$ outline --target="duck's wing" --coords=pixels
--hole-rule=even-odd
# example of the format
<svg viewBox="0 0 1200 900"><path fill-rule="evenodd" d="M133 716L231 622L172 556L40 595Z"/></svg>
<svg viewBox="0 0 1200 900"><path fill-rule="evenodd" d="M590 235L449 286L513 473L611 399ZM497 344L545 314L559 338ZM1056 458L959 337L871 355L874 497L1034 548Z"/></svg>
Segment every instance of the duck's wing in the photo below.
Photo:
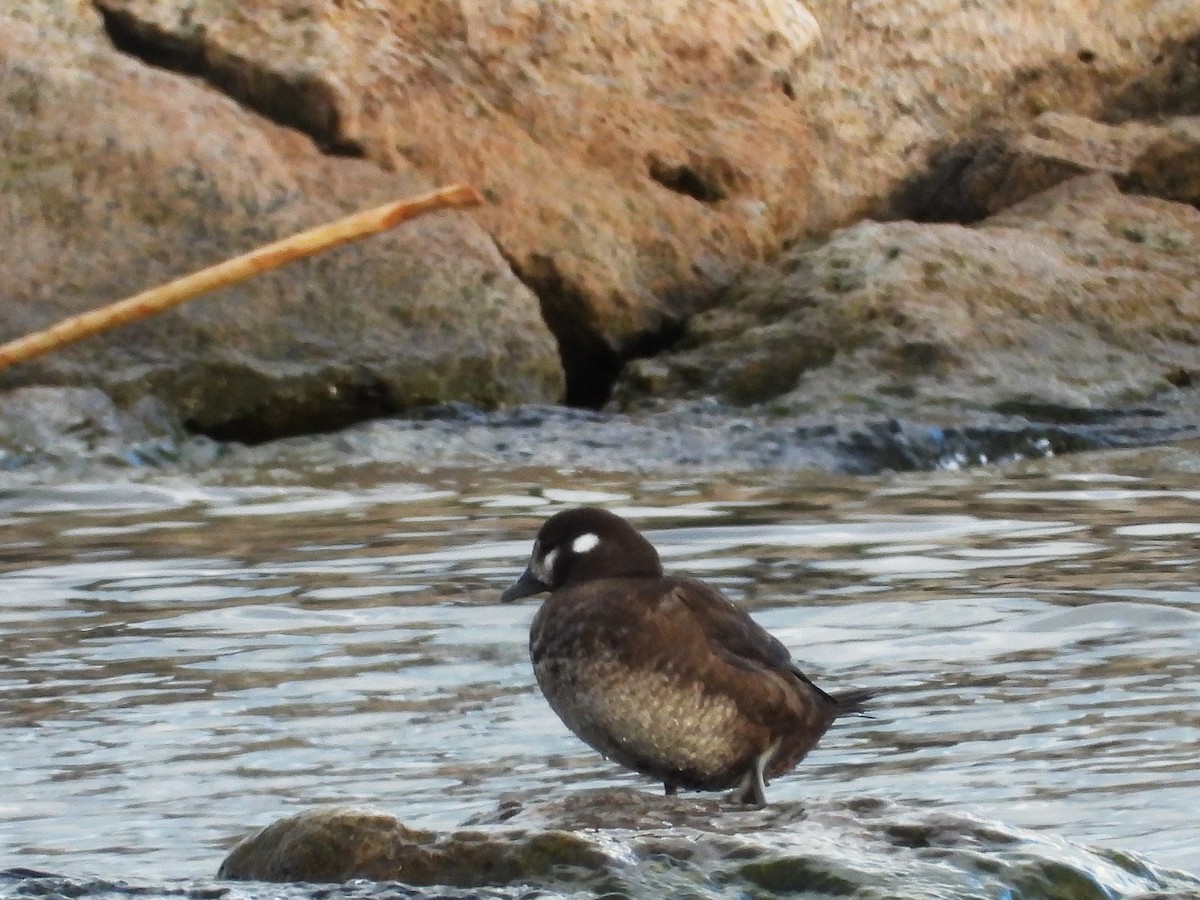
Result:
<svg viewBox="0 0 1200 900"><path fill-rule="evenodd" d="M835 706L840 705L839 701L817 686L797 665L786 646L764 629L742 608L711 586L694 579L677 579L677 583L660 605L660 611L668 615L687 615L704 636L712 651L737 667L786 673L802 683L819 697Z"/></svg>

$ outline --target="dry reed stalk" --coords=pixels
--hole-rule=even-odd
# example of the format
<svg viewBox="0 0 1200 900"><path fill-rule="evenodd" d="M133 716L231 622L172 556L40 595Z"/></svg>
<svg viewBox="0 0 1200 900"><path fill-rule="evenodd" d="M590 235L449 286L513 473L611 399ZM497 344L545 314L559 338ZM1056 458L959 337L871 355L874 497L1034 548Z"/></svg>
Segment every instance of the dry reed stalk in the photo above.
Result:
<svg viewBox="0 0 1200 900"><path fill-rule="evenodd" d="M457 184L408 199L393 202L315 227L122 300L63 320L44 330L27 335L0 346L0 370L102 331L159 313L205 293L227 286L301 258L371 235L391 229L403 222L432 211L453 207L471 207L481 204L482 198L476 189L468 185Z"/></svg>

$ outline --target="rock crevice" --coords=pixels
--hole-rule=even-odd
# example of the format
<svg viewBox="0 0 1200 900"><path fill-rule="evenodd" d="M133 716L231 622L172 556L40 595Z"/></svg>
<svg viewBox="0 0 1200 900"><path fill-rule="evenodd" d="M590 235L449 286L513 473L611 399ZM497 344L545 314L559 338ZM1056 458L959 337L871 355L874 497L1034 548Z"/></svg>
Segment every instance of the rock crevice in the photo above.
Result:
<svg viewBox="0 0 1200 900"><path fill-rule="evenodd" d="M289 78L246 55L218 52L204 40L204 29L182 27L172 30L157 22L140 18L119 4L94 0L95 7L101 16L106 33L116 49L153 66L181 74L200 78L232 99L283 127L293 128L309 136L325 153L363 158L365 150L346 126L344 113L345 99L338 96L334 85L319 73Z"/></svg>

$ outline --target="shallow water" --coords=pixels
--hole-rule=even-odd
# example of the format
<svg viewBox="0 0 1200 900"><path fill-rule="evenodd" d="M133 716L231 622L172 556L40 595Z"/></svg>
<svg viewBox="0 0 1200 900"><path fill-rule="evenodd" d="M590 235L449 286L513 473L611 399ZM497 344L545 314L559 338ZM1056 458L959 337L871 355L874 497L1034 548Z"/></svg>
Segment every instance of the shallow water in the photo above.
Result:
<svg viewBox="0 0 1200 900"><path fill-rule="evenodd" d="M865 478L776 472L666 478L542 471L410 471L368 466L305 472L259 469L9 487L0 498L0 867L36 869L75 879L76 893L103 895L113 881L208 884L228 847L248 832L290 813L324 803L371 802L420 827L446 831L495 810L502 797L553 798L602 787L652 786L600 760L560 725L534 687L524 644L536 601L501 606L496 594L520 572L539 521L562 506L597 502L634 519L660 548L668 567L710 579L750 607L826 688L871 687L881 692L871 718L841 721L797 772L770 786L771 801L852 812L866 800L887 802L913 816L962 816L1066 848L1078 842L1102 851L1088 860L1139 858L1121 871L1200 870L1200 768L1200 470L1165 450L1076 457L1012 469ZM1167 887L1200 890L1200 880L1146 875L1106 881L1112 896ZM28 891L30 881L10 874L0 894ZM710 896L741 896L724 884Z"/></svg>

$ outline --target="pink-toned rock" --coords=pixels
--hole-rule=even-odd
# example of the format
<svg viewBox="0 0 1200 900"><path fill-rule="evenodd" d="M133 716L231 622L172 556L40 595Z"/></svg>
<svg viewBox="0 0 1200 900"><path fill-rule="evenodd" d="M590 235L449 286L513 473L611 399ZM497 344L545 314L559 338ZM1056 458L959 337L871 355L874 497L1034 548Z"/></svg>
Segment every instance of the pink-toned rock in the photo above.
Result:
<svg viewBox="0 0 1200 900"><path fill-rule="evenodd" d="M263 120L203 84L152 67L113 50L91 8L33 4L0 14L0 294L0 334L9 339L346 213L428 189L431 181L408 165L389 173L366 161L323 156L305 136ZM181 420L206 433L252 440L331 427L417 405L457 400L485 406L560 399L563 383L555 344L540 315L537 299L516 280L488 236L465 213L443 213L266 276L0 373L0 388L28 384L78 384L101 387L120 400L161 397Z"/></svg>
<svg viewBox="0 0 1200 900"><path fill-rule="evenodd" d="M390 165L411 164L437 180L467 177L485 187L492 202L479 216L517 272L537 293L566 360L571 401L599 403L624 358L660 347L687 314L705 306L748 264L773 257L791 243L888 208L900 187L925 171L933 154L988 126L1018 124L1050 108L1096 115L1144 71L1172 38L1200 30L1200 5L1175 1L1124 6L1103 0L1025 0L997 5L938 0L846 4L843 0L811 0L805 5L822 27L823 43L814 44L812 23L796 0L685 0L640 6L520 0L489 5L368 0L336 4L307 0L265 0L250 7L211 0L97 0L119 44L200 75L274 119L300 125L331 147L355 148Z"/></svg>
<svg viewBox="0 0 1200 900"><path fill-rule="evenodd" d="M314 282L283 274L253 289L275 299L255 303L278 329L270 338L261 323L240 327L209 303L96 345L106 387L171 394L196 426L217 434L266 435L324 426L429 400L455 398L486 405L555 398L562 389L547 326L566 365L568 401L598 405L627 358L657 351L675 338L689 314L715 305L741 273L798 242L873 213L904 213L905 191L939 153L990 132L1018 136L1025 142L970 195L984 215L1082 171L1110 171L1127 188L1179 199L1191 198L1191 126L1179 118L1146 145L1147 125L1127 121L1141 105L1164 113L1186 104L1200 5L1172 0L1129 8L1100 0L1031 0L983 6L958 0L886 2L681 0L639 7L546 0L514 0L488 5L396 0L268 0L250 5L211 0L96 0L104 29L91 5L40 0L3 13L11 87L7 212L20 226L4 260L24 317L109 299L286 231L415 187L465 178L483 187L490 202L474 216L497 243L503 259L457 214L312 264ZM82 357L68 354L3 382L80 380ZM328 152L365 156L392 175L355 160L323 157L295 134L262 121L200 84L198 79L287 127L303 130ZM1143 148L1117 167L1087 152L1092 127L1106 129L1107 152ZM349 358L319 371L297 366L334 348L351 347ZM305 305L295 321L272 314L295 295L332 299ZM143 358L150 328L163 329L175 350ZM36 248L71 246L50 274ZM148 68L104 44L104 32L123 50L179 73ZM1066 113L1100 114L1126 124L1096 127ZM49 299L36 305L27 299L32 283ZM514 283L513 272L536 292L538 303ZM471 297L462 316L448 297ZM72 206L81 185L91 202ZM30 91L52 101L27 106ZM365 259L388 261L367 274ZM346 303L344 296L390 298Z"/></svg>

